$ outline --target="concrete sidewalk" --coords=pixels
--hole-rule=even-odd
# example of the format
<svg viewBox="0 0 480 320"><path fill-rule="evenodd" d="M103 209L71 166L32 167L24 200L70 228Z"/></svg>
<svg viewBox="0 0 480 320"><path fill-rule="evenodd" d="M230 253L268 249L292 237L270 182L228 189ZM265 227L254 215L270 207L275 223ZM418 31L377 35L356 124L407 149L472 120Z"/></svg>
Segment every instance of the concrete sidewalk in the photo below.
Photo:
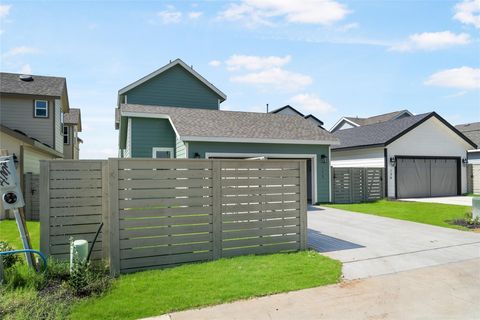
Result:
<svg viewBox="0 0 480 320"><path fill-rule="evenodd" d="M472 206L472 198L474 197L468 196L452 196L448 197L440 197L418 198L414 198L398 199L402 201L417 202L436 203L443 204L448 204L457 205L468 206Z"/></svg>
<svg viewBox="0 0 480 320"><path fill-rule="evenodd" d="M467 261L426 268L360 280L348 281L339 284L298 291L220 305L201 309L184 311L150 319L165 320L187 320L194 319L198 320L233 319L251 320L274 319L381 319L451 319L459 320L480 319L480 305L479 301L480 291L480 258Z"/></svg>

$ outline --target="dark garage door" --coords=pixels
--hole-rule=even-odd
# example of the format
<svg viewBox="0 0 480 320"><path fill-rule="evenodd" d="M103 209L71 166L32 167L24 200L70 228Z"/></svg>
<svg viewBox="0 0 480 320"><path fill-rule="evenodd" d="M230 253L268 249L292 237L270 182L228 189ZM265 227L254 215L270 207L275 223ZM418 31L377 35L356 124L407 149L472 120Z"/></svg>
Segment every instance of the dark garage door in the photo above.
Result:
<svg viewBox="0 0 480 320"><path fill-rule="evenodd" d="M402 157L397 157L396 178L397 198L422 197L449 196L458 195L459 185L459 159L455 158L424 158Z"/></svg>

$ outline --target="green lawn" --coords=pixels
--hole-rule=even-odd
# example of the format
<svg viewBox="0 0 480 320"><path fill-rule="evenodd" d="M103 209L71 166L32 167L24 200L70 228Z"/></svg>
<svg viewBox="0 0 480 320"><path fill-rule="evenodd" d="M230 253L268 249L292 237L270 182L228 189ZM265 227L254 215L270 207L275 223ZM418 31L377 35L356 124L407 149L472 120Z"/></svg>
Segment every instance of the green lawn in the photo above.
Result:
<svg viewBox="0 0 480 320"><path fill-rule="evenodd" d="M0 220L0 241L7 241L10 245L16 249L22 249L23 247L15 220ZM27 226L30 236L32 247L34 249L39 249L40 227L39 222L35 221L27 221Z"/></svg>
<svg viewBox="0 0 480 320"><path fill-rule="evenodd" d="M471 207L463 206L431 203L409 202L381 200L376 202L353 204L328 204L324 206L350 211L364 213L386 217L399 219L445 227L463 230L469 230L468 228L448 223L455 219L460 219L464 218L466 213L471 212Z"/></svg>
<svg viewBox="0 0 480 320"><path fill-rule="evenodd" d="M340 281L341 273L341 263L310 251L296 253L255 256L243 256L230 259L223 259L210 262L185 265L171 269L148 271L121 276L106 295L99 298L90 298L74 306L71 319L134 319L158 315L173 311L188 309L196 307L223 303L256 296L260 296L336 283Z"/></svg>

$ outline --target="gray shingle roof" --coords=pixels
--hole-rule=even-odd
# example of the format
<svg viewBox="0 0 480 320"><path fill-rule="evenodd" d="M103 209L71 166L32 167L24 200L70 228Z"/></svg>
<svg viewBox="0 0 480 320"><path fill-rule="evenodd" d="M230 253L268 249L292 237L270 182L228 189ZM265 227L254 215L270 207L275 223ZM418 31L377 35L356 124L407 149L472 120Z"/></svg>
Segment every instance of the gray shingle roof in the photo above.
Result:
<svg viewBox="0 0 480 320"><path fill-rule="evenodd" d="M78 125L78 131L82 132L81 123L81 113L80 109L76 108L70 108L68 113L65 113L64 116L64 123L67 124L74 124Z"/></svg>
<svg viewBox="0 0 480 320"><path fill-rule="evenodd" d="M433 112L427 113L404 118L382 122L380 123L368 125L336 131L333 135L340 140L340 144L331 148L333 149L352 148L379 145L383 145L387 142L411 127L433 114Z"/></svg>
<svg viewBox="0 0 480 320"><path fill-rule="evenodd" d="M40 95L60 97L66 92L66 79L62 77L56 77L32 75L33 81L23 81L18 77L22 74L0 72L0 92L3 93L19 94Z"/></svg>
<svg viewBox="0 0 480 320"><path fill-rule="evenodd" d="M480 146L480 122L475 122L477 123L470 123L458 125L457 124L456 128L471 140L479 146Z"/></svg>
<svg viewBox="0 0 480 320"><path fill-rule="evenodd" d="M301 117L296 117L278 114L212 110L192 108L186 108L168 107L125 104L121 105L122 114L129 112L135 113L158 114L169 115L179 135L184 139L184 137L204 137L245 139L282 140L295 141L292 143L321 144L323 142L336 143L337 139L327 131L320 128L311 122Z"/></svg>
<svg viewBox="0 0 480 320"><path fill-rule="evenodd" d="M373 124L388 121L393 119L399 115L409 110L399 110L401 111L396 111L384 114L374 116L365 118L353 117L344 117L347 119L361 126Z"/></svg>

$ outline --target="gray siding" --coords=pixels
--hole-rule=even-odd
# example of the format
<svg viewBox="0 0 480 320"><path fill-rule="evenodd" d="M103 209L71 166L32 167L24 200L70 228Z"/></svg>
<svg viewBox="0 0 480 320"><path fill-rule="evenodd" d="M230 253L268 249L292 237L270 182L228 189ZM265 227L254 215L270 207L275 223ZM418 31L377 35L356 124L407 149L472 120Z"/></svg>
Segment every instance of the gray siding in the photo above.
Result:
<svg viewBox="0 0 480 320"><path fill-rule="evenodd" d="M218 109L218 104L219 96L209 88L182 67L177 65L127 92L127 102L131 104L157 105L164 106L171 106L193 108Z"/></svg>
<svg viewBox="0 0 480 320"><path fill-rule="evenodd" d="M49 118L34 118L34 97L14 97L0 96L0 123L5 126L11 129L16 129L22 131L27 135L38 140L43 143L48 145L54 148L54 99L44 99L49 101Z"/></svg>
<svg viewBox="0 0 480 320"><path fill-rule="evenodd" d="M175 149L176 145L175 137L175 133L168 120L166 119L138 118L131 118L131 157L143 157L152 158L152 147L167 147Z"/></svg>

